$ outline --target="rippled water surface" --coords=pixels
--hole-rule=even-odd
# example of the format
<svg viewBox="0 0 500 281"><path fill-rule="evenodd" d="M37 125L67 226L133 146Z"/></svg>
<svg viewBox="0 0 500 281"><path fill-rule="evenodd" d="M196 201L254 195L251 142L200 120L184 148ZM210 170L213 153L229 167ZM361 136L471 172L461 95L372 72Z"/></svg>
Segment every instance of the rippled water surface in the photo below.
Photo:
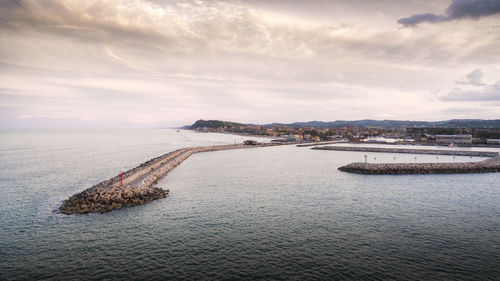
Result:
<svg viewBox="0 0 500 281"><path fill-rule="evenodd" d="M358 175L337 171L339 166L364 159L366 153L370 162L441 161L477 161L483 158L423 155L330 151L323 151L288 146L202 153L192 156L160 182L159 186L170 189L170 197L143 205L100 214L66 216L53 212L62 200L75 193L117 174L120 170L132 168L151 158L182 147L201 145L239 142L247 138L231 135L207 134L170 130L73 130L41 130L37 131L0 131L0 280L19 280L170 279L252 279L338 280L349 279L380 280L396 279L413 280L498 280L500 273L500 173L453 175Z"/></svg>

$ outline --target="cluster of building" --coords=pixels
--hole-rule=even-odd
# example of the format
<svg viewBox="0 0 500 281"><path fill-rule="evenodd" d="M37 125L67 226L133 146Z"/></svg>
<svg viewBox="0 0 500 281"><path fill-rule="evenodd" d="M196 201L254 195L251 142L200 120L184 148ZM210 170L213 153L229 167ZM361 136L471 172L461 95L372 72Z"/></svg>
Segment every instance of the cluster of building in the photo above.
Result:
<svg viewBox="0 0 500 281"><path fill-rule="evenodd" d="M252 135L261 135L274 137L282 141L313 142L340 140L344 140L354 142L387 142L442 144L440 145L461 144L500 144L500 138L488 138L474 137L472 129L453 129L452 132L459 132L452 134L442 134L410 129L403 127L386 127L380 128L351 126L336 128L290 127L286 126L273 126L243 125L241 126L221 126L217 128L203 127L198 128L195 130L204 132L233 133ZM451 131L448 129L442 129L445 131Z"/></svg>
<svg viewBox="0 0 500 281"><path fill-rule="evenodd" d="M368 130L355 127L333 128L313 128L311 127L301 128L282 126L267 127L261 126L255 126L247 125L249 126L229 127L220 127L216 128L202 127L196 129L197 131L223 133L235 133L253 135L258 135L269 136L288 141L308 142L310 141L314 142L344 139L355 141L359 141L365 136L376 134L377 136L379 133L376 129Z"/></svg>
<svg viewBox="0 0 500 281"><path fill-rule="evenodd" d="M444 145L459 144L479 144L500 145L500 138L483 138L475 137L471 134L440 134L438 135L424 134L419 137L419 142L425 143L446 144Z"/></svg>

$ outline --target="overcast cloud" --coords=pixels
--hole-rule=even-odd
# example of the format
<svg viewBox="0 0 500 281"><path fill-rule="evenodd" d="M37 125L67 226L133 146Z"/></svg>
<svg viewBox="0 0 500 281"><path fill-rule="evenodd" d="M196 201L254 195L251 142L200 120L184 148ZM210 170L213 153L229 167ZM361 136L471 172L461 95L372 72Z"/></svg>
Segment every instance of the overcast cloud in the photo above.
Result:
<svg viewBox="0 0 500 281"><path fill-rule="evenodd" d="M176 126L190 123L200 118L221 119L257 123L370 118L435 120L457 118L499 118L500 108L495 98L500 68L497 1L487 1L468 14L463 12L464 5L474 5L484 1L370 1L242 1L186 1L92 0L85 1L53 0L48 1L19 0L0 2L0 122L2 127L43 126L78 126L143 127ZM433 14L441 24L420 26L412 29L402 28L395 21L410 14L419 15L423 13ZM438 98L431 92L437 89L454 89L455 81L464 87L476 87L470 91L464 88ZM472 101L477 101L478 111L462 110ZM448 23L451 17L464 20ZM446 19L442 20L439 12L444 10Z"/></svg>

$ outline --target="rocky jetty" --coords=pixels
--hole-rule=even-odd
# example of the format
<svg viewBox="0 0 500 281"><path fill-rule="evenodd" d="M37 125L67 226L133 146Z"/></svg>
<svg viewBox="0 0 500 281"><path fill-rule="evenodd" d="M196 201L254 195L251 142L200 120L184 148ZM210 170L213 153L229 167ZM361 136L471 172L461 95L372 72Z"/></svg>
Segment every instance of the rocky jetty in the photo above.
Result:
<svg viewBox="0 0 500 281"><path fill-rule="evenodd" d="M120 176L116 176L72 196L63 203L59 208L61 213L66 214L97 212L107 212L127 206L137 205L146 203L156 199L164 198L168 195L169 191L153 187L157 182L194 153L222 150L257 147L274 146L279 144L265 143L267 144L245 145L241 144L231 145L205 146L185 148L177 150L149 160L134 168L124 172L123 177L124 186L120 186Z"/></svg>
<svg viewBox="0 0 500 281"><path fill-rule="evenodd" d="M311 149L320 150L347 151L375 152L388 153L399 153L422 154L445 155L462 156L485 157L494 157L498 156L498 152L486 151L478 151L456 150L449 150L427 149L419 149L397 148L376 147L356 146L328 146L324 147L315 147Z"/></svg>
<svg viewBox="0 0 500 281"><path fill-rule="evenodd" d="M477 173L500 172L500 156L498 156L493 158L482 161L475 162L453 163L382 163L378 164L374 163L353 163L337 168L342 171L361 174L373 174L377 175L384 174L441 174L464 173Z"/></svg>

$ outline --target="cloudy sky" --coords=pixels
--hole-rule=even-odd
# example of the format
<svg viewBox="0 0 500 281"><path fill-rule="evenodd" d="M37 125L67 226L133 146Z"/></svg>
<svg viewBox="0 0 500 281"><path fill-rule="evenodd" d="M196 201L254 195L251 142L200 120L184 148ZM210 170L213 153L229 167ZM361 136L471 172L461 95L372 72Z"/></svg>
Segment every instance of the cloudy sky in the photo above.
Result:
<svg viewBox="0 0 500 281"><path fill-rule="evenodd" d="M193 1L151 0L1 0L0 5L0 127L166 127L188 124L198 119L219 119L257 123L349 119L392 119L441 120L459 118L500 118L500 0L337 0L249 0L231 1L197 0Z"/></svg>

